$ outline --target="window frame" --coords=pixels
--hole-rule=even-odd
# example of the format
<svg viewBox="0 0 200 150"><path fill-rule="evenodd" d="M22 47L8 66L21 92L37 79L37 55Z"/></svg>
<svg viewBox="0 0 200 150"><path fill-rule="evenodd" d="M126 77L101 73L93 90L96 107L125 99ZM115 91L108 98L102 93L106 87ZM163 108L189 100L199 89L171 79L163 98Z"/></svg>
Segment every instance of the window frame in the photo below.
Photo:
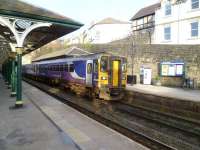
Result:
<svg viewBox="0 0 200 150"><path fill-rule="evenodd" d="M108 68L109 64L108 65L109 61L109 57L107 56L102 56L100 62L100 71L103 72L108 72ZM107 62L106 66L107 65L105 70L102 70L102 58L106 58L105 57L107 58L106 62L107 60L106 64Z"/></svg>
<svg viewBox="0 0 200 150"><path fill-rule="evenodd" d="M69 72L69 69L68 64L64 64L64 71Z"/></svg>
<svg viewBox="0 0 200 150"><path fill-rule="evenodd" d="M191 27L190 31L190 35L193 39L194 38L199 36L199 22L197 21L192 22L190 24L190 29ZM196 22L197 24L197 28L193 29L192 24L193 26ZM193 31L197 31L197 35L193 35Z"/></svg>
<svg viewBox="0 0 200 150"><path fill-rule="evenodd" d="M172 13L172 6L170 2L169 2L165 4L165 16L170 16Z"/></svg>
<svg viewBox="0 0 200 150"><path fill-rule="evenodd" d="M192 10L199 9L199 0L191 0L191 8ZM196 6L193 4L195 4L198 3L198 6L197 7L193 7Z"/></svg>
<svg viewBox="0 0 200 150"><path fill-rule="evenodd" d="M74 72L75 68L74 68L74 64L69 64L69 72ZM71 69L73 69L71 70ZM73 70L73 71L72 71Z"/></svg>
<svg viewBox="0 0 200 150"><path fill-rule="evenodd" d="M171 39L171 26L167 26L165 27L164 28L164 40L166 41L170 41ZM169 29L169 33L166 33L166 30ZM168 37L169 36L169 38L165 38Z"/></svg>
<svg viewBox="0 0 200 150"><path fill-rule="evenodd" d="M94 73L98 73L98 60L94 60L93 63L93 71Z"/></svg>
<svg viewBox="0 0 200 150"><path fill-rule="evenodd" d="M92 63L87 63L87 74L92 74L93 72L93 67ZM90 69L89 71L89 67L90 65Z"/></svg>

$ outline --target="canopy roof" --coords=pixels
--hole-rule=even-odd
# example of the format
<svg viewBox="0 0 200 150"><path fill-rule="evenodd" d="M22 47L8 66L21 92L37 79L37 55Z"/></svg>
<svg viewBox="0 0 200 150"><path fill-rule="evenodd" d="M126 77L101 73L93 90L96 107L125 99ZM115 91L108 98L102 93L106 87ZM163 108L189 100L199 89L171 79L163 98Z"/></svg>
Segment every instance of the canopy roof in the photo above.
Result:
<svg viewBox="0 0 200 150"><path fill-rule="evenodd" d="M24 2L20 0L0 0L0 14L3 15L9 16L20 17L29 19L33 19L39 21L45 21L63 25L67 25L67 26L71 25L74 27L80 28L78 27L82 26L82 24L73 20L72 19L55 13L46 9L35 6Z"/></svg>
<svg viewBox="0 0 200 150"><path fill-rule="evenodd" d="M35 23L35 24L40 23L50 23L50 25L45 27L39 27L30 32L26 38L25 39L23 45L25 50L22 54L26 54L34 50L39 48L48 43L69 33L74 31L80 28L83 24L80 23L70 18L63 16L42 8L17 0L0 0L0 16L9 20L9 21L19 32L23 32L23 29L26 29L26 27L30 26ZM8 26L0 22L0 36L2 36L4 40L2 41L9 43L16 43L16 39L13 33ZM3 45L1 44L1 40L0 39L0 45ZM2 51L1 47L0 51ZM1 55L0 58L1 60Z"/></svg>

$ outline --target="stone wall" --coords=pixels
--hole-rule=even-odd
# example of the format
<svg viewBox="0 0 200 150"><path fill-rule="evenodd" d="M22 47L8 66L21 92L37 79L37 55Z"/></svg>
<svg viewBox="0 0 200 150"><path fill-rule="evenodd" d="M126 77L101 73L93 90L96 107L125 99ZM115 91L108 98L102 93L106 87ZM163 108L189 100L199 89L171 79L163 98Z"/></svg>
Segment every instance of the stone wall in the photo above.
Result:
<svg viewBox="0 0 200 150"><path fill-rule="evenodd" d="M159 75L159 63L163 61L171 61L180 60L186 63L186 77L193 79L194 79L195 83L195 86L200 88L200 45L138 45L133 47L135 48L132 48L130 44L126 43L114 43L116 44L98 45L94 45L87 47L88 50L92 52L105 51L111 51L111 52L125 56L128 58L128 74L132 74L132 65L133 67L133 72L137 77L137 82L140 82L139 78L140 76L140 67L143 66L148 67L152 69L152 79ZM164 77L166 78L161 78L162 85L171 86L175 86L179 87L183 85L183 83L184 79L179 77ZM133 61L133 66L132 63L132 59Z"/></svg>

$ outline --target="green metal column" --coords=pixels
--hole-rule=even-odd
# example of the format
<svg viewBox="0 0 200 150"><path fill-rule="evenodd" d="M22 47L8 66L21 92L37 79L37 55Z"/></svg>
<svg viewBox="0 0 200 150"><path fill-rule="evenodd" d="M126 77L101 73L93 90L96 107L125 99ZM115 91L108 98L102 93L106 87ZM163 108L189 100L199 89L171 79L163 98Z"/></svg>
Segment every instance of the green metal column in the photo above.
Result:
<svg viewBox="0 0 200 150"><path fill-rule="evenodd" d="M5 78L5 63L3 63L2 66L2 74L4 80Z"/></svg>
<svg viewBox="0 0 200 150"><path fill-rule="evenodd" d="M6 59L5 66L5 83L8 84L8 76L7 65L7 61Z"/></svg>
<svg viewBox="0 0 200 150"><path fill-rule="evenodd" d="M8 61L8 70L7 68L8 72L8 89L12 88L11 87L11 79L12 69L11 58L9 58Z"/></svg>
<svg viewBox="0 0 200 150"><path fill-rule="evenodd" d="M17 93L15 106L17 107L21 107L23 106L22 95L22 53L23 49L22 47L18 47L16 48L17 56Z"/></svg>
<svg viewBox="0 0 200 150"><path fill-rule="evenodd" d="M17 96L16 95L16 67L15 63L16 57L16 53L12 52L14 53L11 53L12 63L12 68L11 83L11 87L12 85L11 90L11 97Z"/></svg>

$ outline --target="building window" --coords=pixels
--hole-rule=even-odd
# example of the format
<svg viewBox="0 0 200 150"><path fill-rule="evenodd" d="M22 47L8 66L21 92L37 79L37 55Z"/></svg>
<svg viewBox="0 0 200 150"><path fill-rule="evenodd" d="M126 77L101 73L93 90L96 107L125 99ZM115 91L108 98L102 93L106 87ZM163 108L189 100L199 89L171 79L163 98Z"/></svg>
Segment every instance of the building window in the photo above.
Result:
<svg viewBox="0 0 200 150"><path fill-rule="evenodd" d="M196 9L199 8L199 0L191 0L191 5L192 9Z"/></svg>
<svg viewBox="0 0 200 150"><path fill-rule="evenodd" d="M165 14L166 16L171 15L171 4L169 3L165 5Z"/></svg>
<svg viewBox="0 0 200 150"><path fill-rule="evenodd" d="M198 37L198 22L194 22L192 23L191 24L191 37Z"/></svg>
<svg viewBox="0 0 200 150"><path fill-rule="evenodd" d="M164 39L166 40L170 40L171 38L171 27L165 27L164 30Z"/></svg>

